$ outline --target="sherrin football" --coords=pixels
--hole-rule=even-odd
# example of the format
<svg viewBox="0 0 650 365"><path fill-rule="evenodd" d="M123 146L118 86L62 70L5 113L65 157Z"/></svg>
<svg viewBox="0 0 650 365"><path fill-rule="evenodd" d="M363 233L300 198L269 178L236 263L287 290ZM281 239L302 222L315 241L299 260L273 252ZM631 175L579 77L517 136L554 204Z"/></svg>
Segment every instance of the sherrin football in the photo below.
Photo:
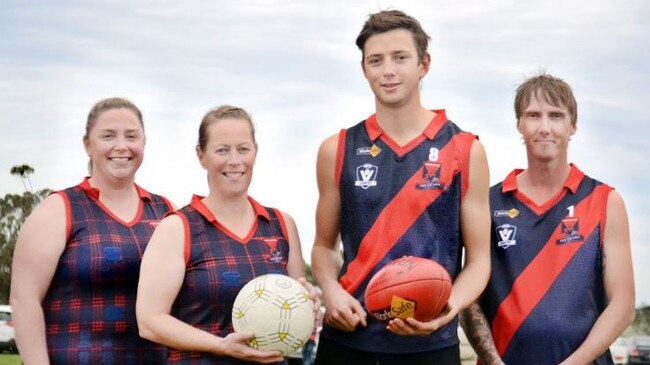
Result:
<svg viewBox="0 0 650 365"><path fill-rule="evenodd" d="M232 321L235 332L249 331L254 333L254 337L250 342L251 347L262 350L279 350L283 356L287 356L299 349L306 343L313 329L314 321L313 302L305 288L296 280L287 276L278 274L267 274L255 278L242 287L233 304Z"/></svg>
<svg viewBox="0 0 650 365"><path fill-rule="evenodd" d="M389 263L377 272L368 283L365 293L365 307L375 320L383 322L395 318L414 318L420 321L428 321L438 316L444 308L449 298L451 292L452 282L449 274L444 267L432 260L418 257L404 256Z"/></svg>

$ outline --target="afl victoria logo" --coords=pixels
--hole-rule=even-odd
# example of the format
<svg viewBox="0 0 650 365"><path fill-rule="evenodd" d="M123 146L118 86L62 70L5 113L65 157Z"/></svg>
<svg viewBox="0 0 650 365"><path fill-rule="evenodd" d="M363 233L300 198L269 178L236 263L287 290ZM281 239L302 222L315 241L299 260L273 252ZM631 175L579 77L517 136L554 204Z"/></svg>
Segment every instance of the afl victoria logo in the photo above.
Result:
<svg viewBox="0 0 650 365"><path fill-rule="evenodd" d="M496 227L496 233L499 240L497 244L500 248L506 249L511 246L516 245L516 239L515 239L517 228L516 226L509 224L504 224Z"/></svg>
<svg viewBox="0 0 650 365"><path fill-rule="evenodd" d="M356 168L356 177L355 186L365 189L378 185L376 180L378 171L378 167L372 164L366 163Z"/></svg>

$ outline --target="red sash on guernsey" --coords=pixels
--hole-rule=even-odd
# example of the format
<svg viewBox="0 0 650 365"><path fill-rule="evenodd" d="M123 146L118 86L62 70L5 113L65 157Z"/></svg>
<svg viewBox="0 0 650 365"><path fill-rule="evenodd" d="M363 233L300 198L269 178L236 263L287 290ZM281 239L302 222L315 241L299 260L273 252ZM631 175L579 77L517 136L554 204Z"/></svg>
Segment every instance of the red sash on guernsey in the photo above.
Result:
<svg viewBox="0 0 650 365"><path fill-rule="evenodd" d="M416 171L380 214L361 242L356 258L349 263L346 273L339 280L342 287L351 294L355 291L373 269L431 204L442 194L443 190L437 189L418 190L414 187L422 180L422 168ZM475 136L468 134L458 134L452 137L449 141L439 152L440 159L444 161L451 160L450 155L454 155L457 144L453 141L463 138L471 138L472 142ZM450 185L455 175L456 168L443 168L440 174L440 180L446 187ZM391 230L386 230L385 226L390 226Z"/></svg>
<svg viewBox="0 0 650 365"><path fill-rule="evenodd" d="M543 248L518 277L513 284L511 292L501 303L498 308L492 323L492 332L496 347L500 355L504 355L514 335L529 315L545 295L560 274L582 245L584 240L562 244L556 242L563 237L562 224L559 224ZM581 230L585 232L593 232L602 217L589 211L591 210L594 201L602 198L603 194L608 194L611 188L605 185L599 185L588 198L580 202L575 208L575 215L580 217Z"/></svg>

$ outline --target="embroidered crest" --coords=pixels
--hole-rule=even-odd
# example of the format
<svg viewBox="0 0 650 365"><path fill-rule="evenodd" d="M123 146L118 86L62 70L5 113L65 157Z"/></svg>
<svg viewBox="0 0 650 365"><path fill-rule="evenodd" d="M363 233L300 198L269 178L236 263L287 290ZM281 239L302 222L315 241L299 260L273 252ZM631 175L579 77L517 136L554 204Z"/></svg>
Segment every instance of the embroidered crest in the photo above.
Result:
<svg viewBox="0 0 650 365"><path fill-rule="evenodd" d="M367 189L378 185L376 180L378 171L378 166L367 163L356 168L356 178L355 185L364 189Z"/></svg>
<svg viewBox="0 0 650 365"><path fill-rule="evenodd" d="M506 249L511 246L516 245L516 241L515 236L516 238L517 227L513 225L509 224L503 224L495 228L498 239L500 239L497 244L500 248Z"/></svg>
<svg viewBox="0 0 650 365"><path fill-rule="evenodd" d="M280 250L278 248L278 241L277 239L267 238L268 239L264 239L264 241L269 248L270 254L269 262L270 261L276 263L282 262L283 260L282 254Z"/></svg>
<svg viewBox="0 0 650 365"><path fill-rule="evenodd" d="M441 164L436 162L424 161L422 169L422 182L416 184L415 188L421 190L428 189L444 189L444 184L440 183Z"/></svg>
<svg viewBox="0 0 650 365"><path fill-rule="evenodd" d="M558 239L557 242L558 244L562 244L574 242L579 241L583 241L584 237L579 233L579 219L576 217L567 217L563 218L560 224L561 228L561 232L564 236L564 238Z"/></svg>

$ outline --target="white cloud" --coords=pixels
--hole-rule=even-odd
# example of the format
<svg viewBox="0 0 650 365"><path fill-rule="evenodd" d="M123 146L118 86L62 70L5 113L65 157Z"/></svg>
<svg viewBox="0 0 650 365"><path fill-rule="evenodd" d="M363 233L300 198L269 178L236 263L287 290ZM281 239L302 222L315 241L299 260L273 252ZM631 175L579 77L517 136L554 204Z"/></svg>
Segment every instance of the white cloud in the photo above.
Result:
<svg viewBox="0 0 650 365"><path fill-rule="evenodd" d="M34 186L63 188L80 181L86 170L86 158L81 143L86 114L95 101L113 95L127 96L143 109L148 140L145 161L138 175L138 182L150 190L168 195L178 206L186 203L192 193L206 194L205 174L193 154L198 125L203 113L212 107L226 102L248 108L257 124L260 150L251 192L261 202L289 212L298 222L306 258L312 242L316 199L315 166L317 148L324 138L367 117L374 109L372 97L361 73L355 39L368 13L396 7L416 16L431 36L432 69L423 84L423 99L430 108L446 107L449 116L463 128L479 134L488 154L493 184L502 179L511 168L525 165L524 149L514 127L512 100L516 86L539 67L566 79L574 87L580 106L579 132L572 143L571 156L584 171L617 187L626 200L630 214L639 302L650 303L650 287L638 279L645 269L650 233L642 227L650 213L645 188L650 182L645 139L648 133L650 67L647 63L650 47L649 3L643 0L605 1L566 0L560 7L544 1L519 2L514 0L464 1L290 1L208 2L193 0L180 2L136 1L63 2L39 4L35 1L9 1L0 15L0 185L5 193L22 191L20 180L7 174L12 165L26 163L35 167Z"/></svg>

